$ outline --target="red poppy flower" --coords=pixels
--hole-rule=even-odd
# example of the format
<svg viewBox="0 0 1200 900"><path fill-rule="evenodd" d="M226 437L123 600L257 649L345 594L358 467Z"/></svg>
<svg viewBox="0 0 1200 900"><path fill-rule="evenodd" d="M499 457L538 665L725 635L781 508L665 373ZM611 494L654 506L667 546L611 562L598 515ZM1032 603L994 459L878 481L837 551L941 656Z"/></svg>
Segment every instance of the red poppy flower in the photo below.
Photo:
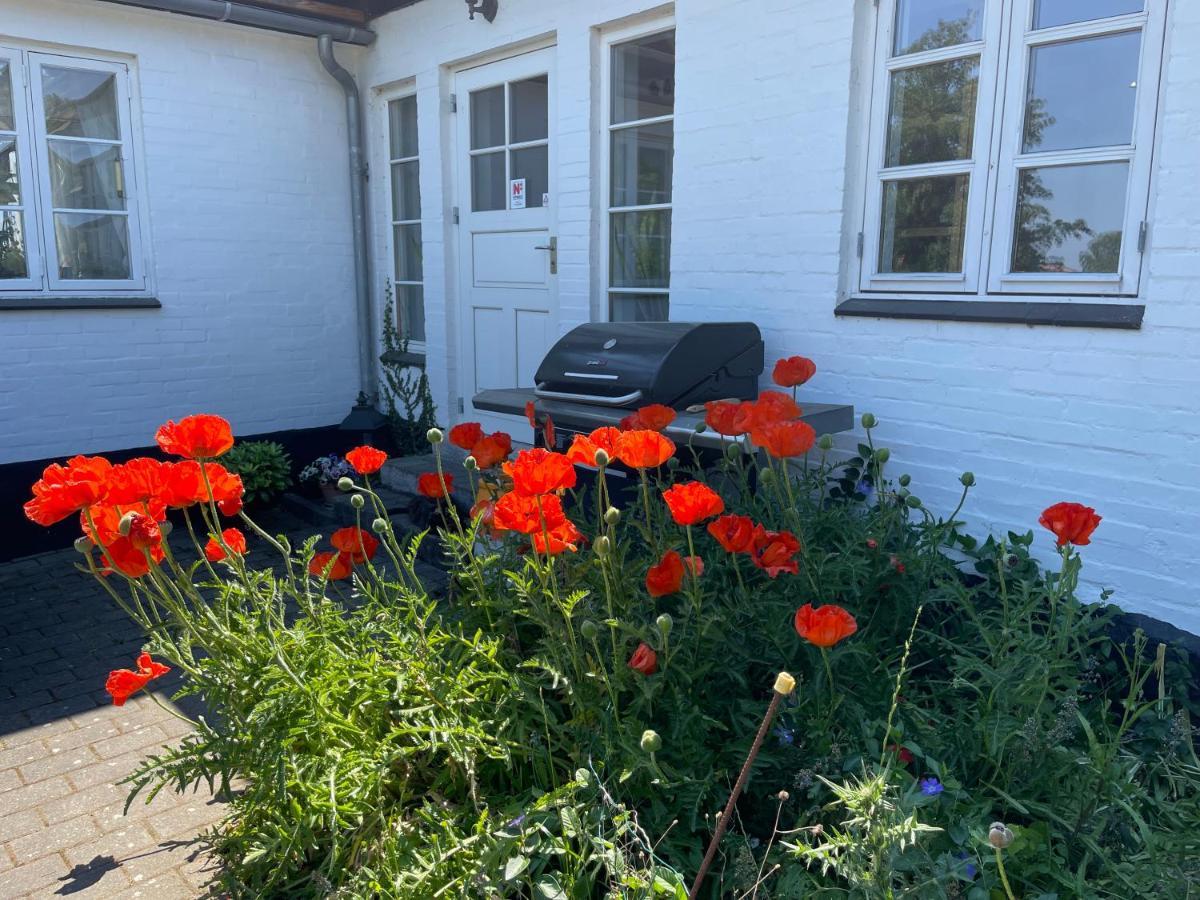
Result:
<svg viewBox="0 0 1200 900"><path fill-rule="evenodd" d="M221 536L225 546L235 553L243 555L247 552L247 544L245 536L239 529L231 527L223 530ZM204 549L206 558L213 563L226 558L227 554L221 543L214 537L210 537Z"/></svg>
<svg viewBox="0 0 1200 900"><path fill-rule="evenodd" d="M897 757L904 766L913 763L914 757L910 750L904 746L893 743L887 745L886 749Z"/></svg>
<svg viewBox="0 0 1200 900"><path fill-rule="evenodd" d="M795 628L800 637L819 647L831 647L853 634L857 631L857 624L853 616L844 609L836 605L825 605L815 608L809 603L797 610L794 622Z"/></svg>
<svg viewBox="0 0 1200 900"><path fill-rule="evenodd" d="M499 538L500 530L495 525L495 517L496 501L485 496L479 499L470 509L469 514L472 521L479 518L479 527L484 533L493 538Z"/></svg>
<svg viewBox="0 0 1200 900"><path fill-rule="evenodd" d="M530 427L536 430L538 426L536 411L536 406L534 401L527 401L524 409L525 415L530 425Z"/></svg>
<svg viewBox="0 0 1200 900"><path fill-rule="evenodd" d="M1101 516L1097 515L1094 509L1075 502L1060 502L1045 509L1039 519L1039 524L1051 531L1057 537L1057 546L1061 547L1069 543L1076 546L1089 545L1091 535L1102 520Z"/></svg>
<svg viewBox="0 0 1200 900"><path fill-rule="evenodd" d="M903 562L902 563L897 555L891 555L889 559L889 565L895 570L897 574L903 574L906 572L906 568Z"/></svg>
<svg viewBox="0 0 1200 900"><path fill-rule="evenodd" d="M753 546L755 534L755 525L749 517L729 514L722 516L709 524L707 530L728 553L749 553Z"/></svg>
<svg viewBox="0 0 1200 900"><path fill-rule="evenodd" d="M610 426L605 426L593 430L587 437L596 448L605 450L611 458L616 458L617 444L622 434L621 429Z"/></svg>
<svg viewBox="0 0 1200 900"><path fill-rule="evenodd" d="M315 554L310 562L308 569L309 573L318 577L325 577L329 580L337 580L344 579L350 576L352 569L349 555L338 551L326 551Z"/></svg>
<svg viewBox="0 0 1200 900"><path fill-rule="evenodd" d="M628 661L628 667L645 676L649 676L657 673L657 653L645 643L641 642Z"/></svg>
<svg viewBox="0 0 1200 900"><path fill-rule="evenodd" d="M167 665L156 662L152 659L149 653L143 652L137 657L136 662L139 672L148 673L152 679L160 677L170 672L171 668Z"/></svg>
<svg viewBox="0 0 1200 900"><path fill-rule="evenodd" d="M480 469L486 469L496 465L508 458L512 451L512 441L511 436L504 432L498 431L482 437L472 446L470 451Z"/></svg>
<svg viewBox="0 0 1200 900"><path fill-rule="evenodd" d="M455 446L470 452L473 448L485 435L479 422L463 422L451 428L448 435L449 442Z"/></svg>
<svg viewBox="0 0 1200 900"><path fill-rule="evenodd" d="M418 493L426 497L434 499L449 497L453 487L453 476L447 474L440 476L435 472L421 474L418 478L417 485Z"/></svg>
<svg viewBox="0 0 1200 900"><path fill-rule="evenodd" d="M663 492L663 496L674 520L677 524L685 526L695 525L724 511L724 503L719 494L703 483L694 481L675 485Z"/></svg>
<svg viewBox="0 0 1200 900"><path fill-rule="evenodd" d="M636 412L627 415L620 419L617 426L618 430L623 432L640 428Z"/></svg>
<svg viewBox="0 0 1200 900"><path fill-rule="evenodd" d="M768 454L776 458L787 458L801 456L807 453L814 445L816 437L814 429L803 421L782 421L762 424L754 429L751 436L755 444L765 449Z"/></svg>
<svg viewBox="0 0 1200 900"><path fill-rule="evenodd" d="M704 572L704 564L703 559L699 556L688 556L683 558L684 567L697 578L701 577Z"/></svg>
<svg viewBox="0 0 1200 900"><path fill-rule="evenodd" d="M555 531L567 520L560 501L556 495L550 494L539 498L521 496L514 491L505 494L498 499L494 510L493 521L496 528L503 531L513 531L525 534L533 534L543 531ZM539 512L539 499L541 508Z"/></svg>
<svg viewBox="0 0 1200 900"><path fill-rule="evenodd" d="M151 504L160 503L167 474L172 465L153 458L139 457L113 467L109 473L106 501L111 504Z"/></svg>
<svg viewBox="0 0 1200 900"><path fill-rule="evenodd" d="M775 383L783 387L794 387L804 384L816 374L816 364L811 360L802 356L794 356L778 360L773 371L773 379Z"/></svg>
<svg viewBox="0 0 1200 900"><path fill-rule="evenodd" d="M138 671L123 669L111 671L106 681L105 689L112 697L115 706L123 706L129 697L141 690L152 680L170 672L170 667L153 661L149 654L143 652L137 659Z"/></svg>
<svg viewBox="0 0 1200 900"><path fill-rule="evenodd" d="M139 513L132 513L129 519L127 531L127 537L134 548L140 551L150 550L161 545L162 535L157 523L149 516Z"/></svg>
<svg viewBox="0 0 1200 900"><path fill-rule="evenodd" d="M596 467L596 452L603 449L612 460L616 455L616 444L621 434L620 429L610 426L606 426L595 430L588 435L575 435L572 444L565 454L573 463Z"/></svg>
<svg viewBox="0 0 1200 900"><path fill-rule="evenodd" d="M209 489L221 512L226 515L236 515L241 509L244 489L241 477L228 471L225 467L217 463L205 463L202 475L199 463L191 460L167 465L164 469L160 496L167 506L174 508L185 508L195 504L209 502Z"/></svg>
<svg viewBox="0 0 1200 900"><path fill-rule="evenodd" d="M635 423L634 428L644 429L661 432L675 421L677 413L671 408L662 404L652 404L640 408L634 413L633 418Z"/></svg>
<svg viewBox="0 0 1200 900"><path fill-rule="evenodd" d="M379 471L388 458L386 453L370 446L364 445L353 449L346 454L345 458L360 475L370 475Z"/></svg>
<svg viewBox="0 0 1200 900"><path fill-rule="evenodd" d="M800 541L790 532L777 532L765 530L760 524L755 530L751 552L752 561L756 567L764 570L770 578L776 578L780 573L799 574L798 561L793 557L800 549Z"/></svg>
<svg viewBox="0 0 1200 900"><path fill-rule="evenodd" d="M743 406L733 424L743 432L750 432L758 429L767 424L797 419L801 414L800 408L790 396L781 392L768 390L761 392L757 400Z"/></svg>
<svg viewBox="0 0 1200 900"><path fill-rule="evenodd" d="M335 549L348 556L353 564L361 564L373 558L376 554L380 545L376 538L361 528L352 526L336 530L330 537L330 543Z"/></svg>
<svg viewBox="0 0 1200 900"><path fill-rule="evenodd" d="M554 528L544 532L540 530L533 532L531 536L533 546L536 551L543 554L556 555L566 551L576 552L579 544L584 541L584 536L571 520L565 520Z"/></svg>
<svg viewBox="0 0 1200 900"><path fill-rule="evenodd" d="M543 448L521 451L513 462L505 464L504 471L513 480L513 490L520 495L530 497L543 495L574 487L576 483L576 473L574 465L565 455L554 453Z"/></svg>
<svg viewBox="0 0 1200 900"><path fill-rule="evenodd" d="M547 448L554 449L556 446L556 433L552 418L548 414L543 427L544 444Z"/></svg>
<svg viewBox="0 0 1200 900"><path fill-rule="evenodd" d="M104 544L101 559L101 575L109 576L115 569L130 578L139 578L148 574L151 564L158 565L164 558L164 553L160 544L152 545L146 551L136 547L128 536L118 536Z"/></svg>
<svg viewBox="0 0 1200 900"><path fill-rule="evenodd" d="M185 417L178 422L168 421L157 430L155 438L158 445L165 453L197 460L218 458L232 448L234 441L230 423L221 416L202 414Z"/></svg>
<svg viewBox="0 0 1200 900"><path fill-rule="evenodd" d="M746 433L746 428L739 424L746 418L752 408L750 402L712 401L705 404L706 410L705 423L717 433L727 436L739 436Z"/></svg>
<svg viewBox="0 0 1200 900"><path fill-rule="evenodd" d="M64 465L54 464L46 467L41 478L32 487L33 498L24 504L25 516L39 525L48 526L64 520L73 513L95 505L105 498L108 486L108 477L112 467L108 461L100 457L75 456Z"/></svg>
<svg viewBox="0 0 1200 900"><path fill-rule="evenodd" d="M648 570L645 579L645 585L648 592L652 597L660 597L675 593L681 589L684 575L684 560L676 550L668 550L657 564L652 565Z"/></svg>
<svg viewBox="0 0 1200 900"><path fill-rule="evenodd" d="M675 452L675 444L669 439L654 431L641 429L632 431L623 432L616 446L617 456L621 462L632 468L640 469L657 467L666 462Z"/></svg>

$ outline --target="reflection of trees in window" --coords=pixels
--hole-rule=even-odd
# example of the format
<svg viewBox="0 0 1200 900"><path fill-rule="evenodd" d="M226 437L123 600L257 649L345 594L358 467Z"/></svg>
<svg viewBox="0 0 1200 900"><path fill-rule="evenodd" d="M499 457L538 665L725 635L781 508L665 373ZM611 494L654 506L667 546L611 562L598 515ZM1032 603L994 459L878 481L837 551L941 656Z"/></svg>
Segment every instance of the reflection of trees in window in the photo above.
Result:
<svg viewBox="0 0 1200 900"><path fill-rule="evenodd" d="M1118 271L1122 239L1122 234L1120 230L1104 232L1096 235L1090 240L1086 249L1080 253L1081 271L1089 273L1112 273Z"/></svg>
<svg viewBox="0 0 1200 900"><path fill-rule="evenodd" d="M971 158L978 82L979 57L974 56L899 70L894 76L887 166L893 166L966 159Z"/></svg>
<svg viewBox="0 0 1200 900"><path fill-rule="evenodd" d="M22 242L17 227L16 215L0 212L0 278L23 278L27 275Z"/></svg>

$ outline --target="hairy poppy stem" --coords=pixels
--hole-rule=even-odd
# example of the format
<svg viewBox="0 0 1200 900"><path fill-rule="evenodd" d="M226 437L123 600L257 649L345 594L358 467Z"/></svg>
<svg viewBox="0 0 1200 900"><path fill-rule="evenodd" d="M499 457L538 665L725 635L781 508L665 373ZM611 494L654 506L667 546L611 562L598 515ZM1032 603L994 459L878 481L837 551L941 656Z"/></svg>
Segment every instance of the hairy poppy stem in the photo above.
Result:
<svg viewBox="0 0 1200 900"><path fill-rule="evenodd" d="M689 900L696 900L709 868L730 821L737 800L747 780L754 761L758 754L767 732L783 698L791 693L795 687L795 681L791 675L781 671L774 682L773 695L726 805L722 813L690 892L688 896Z"/></svg>

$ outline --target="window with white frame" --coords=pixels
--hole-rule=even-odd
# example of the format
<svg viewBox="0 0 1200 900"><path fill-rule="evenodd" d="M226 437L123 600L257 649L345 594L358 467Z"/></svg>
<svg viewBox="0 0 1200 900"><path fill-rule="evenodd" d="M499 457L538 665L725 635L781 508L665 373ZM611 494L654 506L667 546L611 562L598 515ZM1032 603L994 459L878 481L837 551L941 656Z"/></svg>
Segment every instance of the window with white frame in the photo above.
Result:
<svg viewBox="0 0 1200 900"><path fill-rule="evenodd" d="M415 343L425 343L425 314L423 296L422 232L418 148L417 103L415 94L389 100L388 111L391 200L390 208L391 216L390 238L393 252L393 276L396 293L395 310L398 320L395 324L401 336Z"/></svg>
<svg viewBox="0 0 1200 900"><path fill-rule="evenodd" d="M135 185L131 131L128 68L123 64L47 54L0 45L0 303L5 292L88 294L144 290L146 285Z"/></svg>
<svg viewBox="0 0 1200 900"><path fill-rule="evenodd" d="M998 295L1138 295L1162 53L1165 0L880 0L871 106L871 129L860 256L860 289L869 292Z"/></svg>
<svg viewBox="0 0 1200 900"><path fill-rule="evenodd" d="M669 318L669 298L673 146L675 31L666 30L611 44L607 138L608 315L611 321L661 321Z"/></svg>

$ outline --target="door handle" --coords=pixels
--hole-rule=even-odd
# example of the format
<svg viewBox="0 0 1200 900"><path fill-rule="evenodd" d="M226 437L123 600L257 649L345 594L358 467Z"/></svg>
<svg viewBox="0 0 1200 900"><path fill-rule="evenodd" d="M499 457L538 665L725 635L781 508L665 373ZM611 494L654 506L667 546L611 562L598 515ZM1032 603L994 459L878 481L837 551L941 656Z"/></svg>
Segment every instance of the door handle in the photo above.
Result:
<svg viewBox="0 0 1200 900"><path fill-rule="evenodd" d="M550 261L550 274L557 274L557 265L558 261L557 256L558 249L556 236L550 236L548 245L539 245L534 247L534 249L541 250L547 250L550 254L549 263Z"/></svg>

